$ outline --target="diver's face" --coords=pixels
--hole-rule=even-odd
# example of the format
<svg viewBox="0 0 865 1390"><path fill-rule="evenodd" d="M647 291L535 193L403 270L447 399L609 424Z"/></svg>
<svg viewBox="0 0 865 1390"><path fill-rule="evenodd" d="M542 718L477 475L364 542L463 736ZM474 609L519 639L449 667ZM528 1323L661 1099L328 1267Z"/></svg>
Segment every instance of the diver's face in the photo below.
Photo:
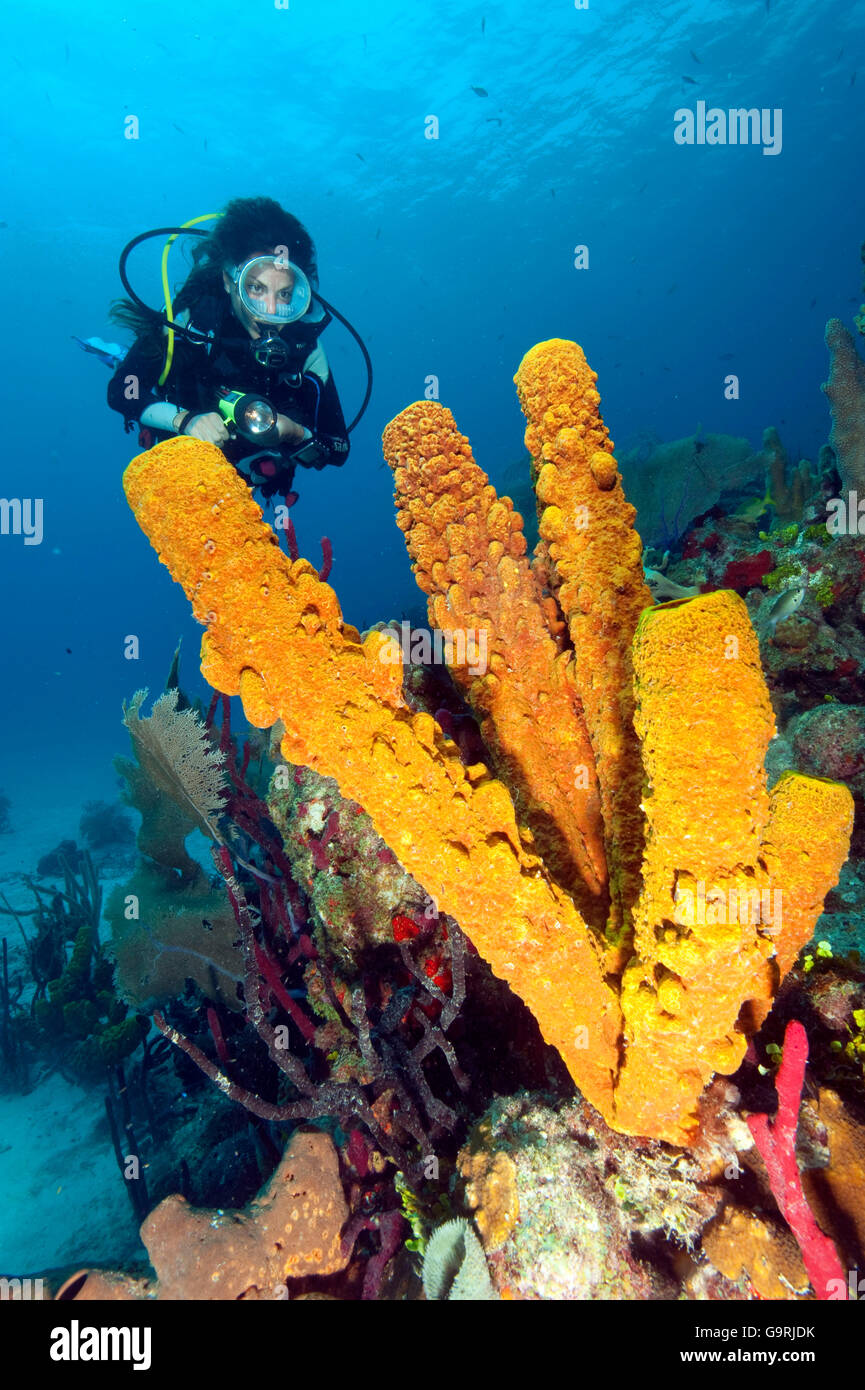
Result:
<svg viewBox="0 0 865 1390"><path fill-rule="evenodd" d="M263 315L278 316L281 307L290 305L294 284L294 274L289 268L280 268L272 264L266 263L251 267L244 277L244 292L249 302ZM230 296L234 313L254 338L261 337L261 332L256 314L250 311L241 300L236 286L230 276L224 271L224 285Z"/></svg>

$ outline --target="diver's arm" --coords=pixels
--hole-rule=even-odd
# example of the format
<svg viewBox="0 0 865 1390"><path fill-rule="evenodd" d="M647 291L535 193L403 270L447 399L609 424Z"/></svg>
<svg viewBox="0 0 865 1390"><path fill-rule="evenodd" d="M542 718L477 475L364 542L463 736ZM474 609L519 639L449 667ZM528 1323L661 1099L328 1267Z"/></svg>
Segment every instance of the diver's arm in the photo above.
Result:
<svg viewBox="0 0 865 1390"><path fill-rule="evenodd" d="M110 408L122 414L127 422L137 422L153 400L161 368L160 358L154 355L152 346L138 339L131 347L111 378L107 391L107 401Z"/></svg>
<svg viewBox="0 0 865 1390"><path fill-rule="evenodd" d="M276 416L280 442L298 445L307 439L311 438L311 431L300 424L287 415L281 413Z"/></svg>
<svg viewBox="0 0 865 1390"><path fill-rule="evenodd" d="M297 447L296 462L319 470L330 464L340 466L346 461L350 446L339 396L323 349L319 344L304 364L304 375L316 393L316 401L309 439Z"/></svg>
<svg viewBox="0 0 865 1390"><path fill-rule="evenodd" d="M182 432L196 413L157 396L159 375L161 370L160 360L154 356L152 347L139 339L130 349L109 383L107 397L109 406L123 415L130 428L133 421L159 433L170 434ZM176 393L178 384L176 380L173 387Z"/></svg>
<svg viewBox="0 0 865 1390"><path fill-rule="evenodd" d="M191 413L168 401L153 401L144 408L139 416L139 420L141 424L157 431L167 433L175 433L180 432L181 426L191 418Z"/></svg>

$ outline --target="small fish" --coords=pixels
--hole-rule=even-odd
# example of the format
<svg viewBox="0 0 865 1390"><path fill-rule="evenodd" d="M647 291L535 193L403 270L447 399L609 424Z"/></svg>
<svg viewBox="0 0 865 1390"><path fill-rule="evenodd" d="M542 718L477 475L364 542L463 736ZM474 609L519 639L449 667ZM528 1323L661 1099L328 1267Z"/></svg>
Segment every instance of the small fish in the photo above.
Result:
<svg viewBox="0 0 865 1390"><path fill-rule="evenodd" d="M857 75L857 71L854 71L851 76L850 81L851 86L855 84L856 79Z"/></svg>
<svg viewBox="0 0 865 1390"><path fill-rule="evenodd" d="M655 603L696 596L700 591L698 587L685 587L670 579L660 571L650 568L644 568L644 579Z"/></svg>
<svg viewBox="0 0 865 1390"><path fill-rule="evenodd" d="M71 649L67 647L65 650L66 654L72 654L72 649Z"/></svg>
<svg viewBox="0 0 865 1390"><path fill-rule="evenodd" d="M376 241L380 238L381 232L381 228L379 227L376 232L375 237Z"/></svg>
<svg viewBox="0 0 865 1390"><path fill-rule="evenodd" d="M646 190L648 186L648 181L643 183L643 185L637 190L638 194L642 194Z"/></svg>
<svg viewBox="0 0 865 1390"><path fill-rule="evenodd" d="M556 197L556 190L552 187L550 191L552 197ZM6 224L1 224L4 225Z"/></svg>
<svg viewBox="0 0 865 1390"><path fill-rule="evenodd" d="M677 282L674 282L668 289L666 292L668 295L674 292L677 288Z"/></svg>
<svg viewBox="0 0 865 1390"><path fill-rule="evenodd" d="M739 519L745 520L755 524L771 505L771 500L766 496L762 498L753 498L748 500L735 509L732 515Z"/></svg>
<svg viewBox="0 0 865 1390"><path fill-rule="evenodd" d="M367 37L365 34L362 35L364 50L365 53L367 50Z"/></svg>
<svg viewBox="0 0 865 1390"><path fill-rule="evenodd" d="M771 12L770 11L771 5L771 0L765 0L765 8L767 13Z"/></svg>
<svg viewBox="0 0 865 1390"><path fill-rule="evenodd" d="M481 22L481 31L483 35L485 32L485 16L483 16Z"/></svg>
<svg viewBox="0 0 865 1390"><path fill-rule="evenodd" d="M813 309L816 305L817 301L816 298L812 298L810 302L809 308Z"/></svg>
<svg viewBox="0 0 865 1390"><path fill-rule="evenodd" d="M696 63L700 64L701 60L696 54L693 49L689 49L689 53L692 58Z"/></svg>
<svg viewBox="0 0 865 1390"><path fill-rule="evenodd" d="M176 123L172 122L172 127L180 133L185 135L185 131L180 127Z"/></svg>
<svg viewBox="0 0 865 1390"><path fill-rule="evenodd" d="M208 148L208 142L206 137L203 142L203 147L206 152Z"/></svg>
<svg viewBox="0 0 865 1390"><path fill-rule="evenodd" d="M482 87L472 85L470 89L474 92L477 96L485 98L489 96L488 91Z"/></svg>
<svg viewBox="0 0 865 1390"><path fill-rule="evenodd" d="M360 153L356 152L356 157L362 162L366 162L365 158Z"/></svg>
<svg viewBox="0 0 865 1390"><path fill-rule="evenodd" d="M5 221L0 221L0 230L5 229L7 229L9 224Z"/></svg>
<svg viewBox="0 0 865 1390"><path fill-rule="evenodd" d="M719 360L724 361L728 361L733 360L734 354L732 353L726 353L719 356Z"/></svg>
<svg viewBox="0 0 865 1390"><path fill-rule="evenodd" d="M687 75L682 75L682 80L686 83L692 85L698 85L697 80Z"/></svg>
<svg viewBox="0 0 865 1390"><path fill-rule="evenodd" d="M485 123L498 123L500 127L502 124L502 119L497 117L492 117L488 118L485 118Z"/></svg>
<svg viewBox="0 0 865 1390"><path fill-rule="evenodd" d="M785 620L798 610L802 603L805 596L805 585L789 589L780 595L773 605L769 613L768 620L769 631L773 637L778 623Z"/></svg>

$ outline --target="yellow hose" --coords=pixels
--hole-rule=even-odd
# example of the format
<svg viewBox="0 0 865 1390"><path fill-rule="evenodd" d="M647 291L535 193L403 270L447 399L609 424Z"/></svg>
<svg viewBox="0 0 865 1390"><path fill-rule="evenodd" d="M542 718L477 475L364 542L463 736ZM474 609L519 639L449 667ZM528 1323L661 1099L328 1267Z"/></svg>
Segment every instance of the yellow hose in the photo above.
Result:
<svg viewBox="0 0 865 1390"><path fill-rule="evenodd" d="M175 233L166 240L161 259L161 273L163 293L166 312L169 320L173 320L173 311L171 293L167 272L168 256L171 245L180 233ZM173 361L174 339L174 328L169 327L168 332L165 363L158 381L159 386L163 385L169 374ZM189 220L181 225L184 229L190 227L202 221L218 217L221 214L205 214Z"/></svg>

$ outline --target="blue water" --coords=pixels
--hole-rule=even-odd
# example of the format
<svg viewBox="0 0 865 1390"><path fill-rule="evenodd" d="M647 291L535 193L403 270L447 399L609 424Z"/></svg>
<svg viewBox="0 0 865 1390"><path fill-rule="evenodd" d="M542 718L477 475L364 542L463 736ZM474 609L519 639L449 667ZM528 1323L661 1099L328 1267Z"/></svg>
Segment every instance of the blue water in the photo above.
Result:
<svg viewBox="0 0 865 1390"><path fill-rule="evenodd" d="M136 442L103 403L109 372L72 342L72 335L118 338L107 316L121 246L138 231L220 209L232 196L271 195L300 217L317 242L322 291L362 333L375 364L375 391L345 469L303 475L295 517L302 550L317 564L322 534L334 542L333 582L347 617L361 627L419 606L379 452L383 424L422 392L430 374L495 482L522 453L522 421L510 379L524 351L546 336L577 338L599 374L605 419L620 445L646 430L669 439L703 429L747 435L757 446L764 426L777 424L791 454L814 454L828 434L823 326L830 314L849 320L861 300L859 246L865 234L862 98L865 93L865 4L790 1L643 3L456 4L290 0L290 7L227 5L42 3L9 9L4 18L3 118L8 169L0 209L4 280L2 496L44 498L43 544L0 536L3 761L0 782L13 799L24 784L54 801L74 771L112 783L109 756L125 746L119 703L141 685L160 689L177 636L184 636L186 684L196 690L198 630L182 593L160 566L126 506L119 480ZM673 142L674 111L697 103L783 110L783 149L774 157L755 147L682 147ZM364 370L353 340L335 323L324 340L349 418L363 395ZM130 266L139 292L158 300L158 243L147 243ZM725 372L739 374L741 400L724 400ZM590 269L573 269L575 245L589 246ZM139 636L140 660L123 659L126 635ZM140 139L124 139L124 117L138 116ZM427 116L438 116L439 139L423 138ZM177 251L171 275L180 284L185 262Z"/></svg>

